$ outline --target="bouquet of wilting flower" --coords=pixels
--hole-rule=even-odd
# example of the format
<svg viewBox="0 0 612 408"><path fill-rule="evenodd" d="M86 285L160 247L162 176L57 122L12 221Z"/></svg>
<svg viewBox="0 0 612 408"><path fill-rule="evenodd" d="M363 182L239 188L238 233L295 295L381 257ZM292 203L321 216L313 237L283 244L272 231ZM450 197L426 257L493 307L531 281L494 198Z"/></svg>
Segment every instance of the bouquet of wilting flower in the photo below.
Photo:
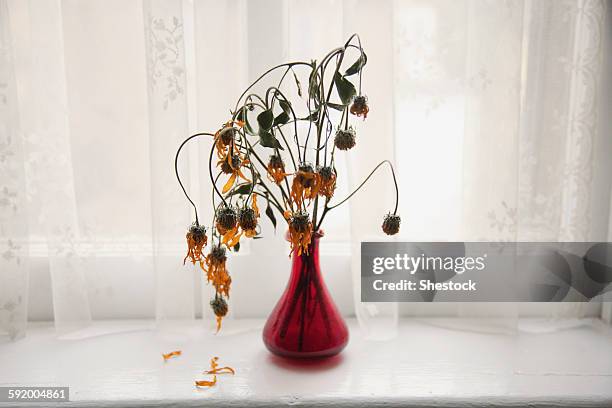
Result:
<svg viewBox="0 0 612 408"><path fill-rule="evenodd" d="M327 214L351 198L384 163L391 169L396 193L394 211L383 218L382 229L386 234L393 235L399 231L400 218L397 214L398 190L393 166L386 160L377 165L359 186L344 199L332 203L338 177L335 161L336 150L348 151L356 145L356 131L348 124L351 115L366 119L369 112L367 97L361 94L361 81L367 58L358 35L353 34L344 45L331 51L318 62L297 61L278 65L268 70L250 85L239 97L228 121L215 133L198 133L187 138L178 149L175 160L176 175L182 189L195 211L195 220L186 235L188 250L184 261L198 263L216 290L211 305L217 319L217 331L221 326L221 321L228 311L227 299L230 293L231 278L226 267L227 250L239 251L241 238L259 238L260 203L265 203L264 213L276 228L278 214L287 223L291 252L298 256L307 253ZM199 136L214 137L209 159L209 171L213 189L213 206L215 210L210 231L212 246L208 254L204 257L203 250L207 243L207 229L200 223L196 207L184 188L178 173L178 160L180 152L187 142ZM249 93L254 86L274 74L279 74L280 78L262 94ZM344 58L353 53L356 59L347 68L343 69ZM293 101L287 97L287 81L297 94ZM357 89L352 80L356 76L358 83ZM211 163L216 159L216 171ZM305 91L302 82L307 84Z"/></svg>

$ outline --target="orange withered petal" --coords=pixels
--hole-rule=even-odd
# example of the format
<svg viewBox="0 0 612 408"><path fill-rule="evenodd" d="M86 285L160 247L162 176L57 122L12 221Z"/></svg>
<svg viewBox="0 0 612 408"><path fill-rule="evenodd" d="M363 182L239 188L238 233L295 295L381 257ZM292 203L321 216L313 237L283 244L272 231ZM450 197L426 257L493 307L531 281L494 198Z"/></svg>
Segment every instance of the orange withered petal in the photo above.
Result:
<svg viewBox="0 0 612 408"><path fill-rule="evenodd" d="M216 325L217 323L216 329L217 334L220 331L222 323L223 316L216 316Z"/></svg>
<svg viewBox="0 0 612 408"><path fill-rule="evenodd" d="M260 213L259 214L259 209L257 205L257 196L254 192L252 195L252 208L255 212L256 216L259 217Z"/></svg>
<svg viewBox="0 0 612 408"><path fill-rule="evenodd" d="M228 366L224 366L226 367L222 367L209 370L204 373L206 374L230 374L235 375L235 370L232 368Z"/></svg>
<svg viewBox="0 0 612 408"><path fill-rule="evenodd" d="M162 356L165 362L166 361L170 359L170 358L179 356L182 354L181 350L178 350L162 354Z"/></svg>
<svg viewBox="0 0 612 408"><path fill-rule="evenodd" d="M216 375L213 375L213 379L212 381L204 380L196 380L195 382L195 386L198 387L211 387L215 385L216 385L217 379Z"/></svg>
<svg viewBox="0 0 612 408"><path fill-rule="evenodd" d="M222 190L223 195L224 194L228 192L233 186L236 180L237 175L235 174L237 173L232 173L232 174L224 186Z"/></svg>

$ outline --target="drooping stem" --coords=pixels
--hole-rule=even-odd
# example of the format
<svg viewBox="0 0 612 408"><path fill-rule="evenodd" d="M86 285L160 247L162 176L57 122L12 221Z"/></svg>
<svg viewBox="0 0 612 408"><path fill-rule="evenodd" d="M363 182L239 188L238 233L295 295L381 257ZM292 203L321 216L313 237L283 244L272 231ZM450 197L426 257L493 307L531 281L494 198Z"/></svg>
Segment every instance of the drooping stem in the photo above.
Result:
<svg viewBox="0 0 612 408"><path fill-rule="evenodd" d="M192 135L183 141L177 150L175 157L174 164L175 174L178 182L185 196L192 206L194 210L195 216L195 225L199 227L199 221L198 216L197 207L187 192L181 180L178 170L178 163L179 155L183 147L191 140L197 137L202 136L214 136L214 134L202 132L204 133L199 133Z"/></svg>
<svg viewBox="0 0 612 408"><path fill-rule="evenodd" d="M315 230L319 228L326 214L331 210L341 205L347 201L361 189L381 166L385 164L388 164L392 174L395 190L396 195L395 198L395 205L394 209L393 214L396 214L399 202L399 192L398 185L396 177L392 163L388 160L384 160L379 163L359 185L356 189L351 192L348 196L339 202L331 206L325 206L324 211L321 218L318 223Z"/></svg>
<svg viewBox="0 0 612 408"><path fill-rule="evenodd" d="M339 54L338 60L330 84L325 102L322 106L323 111L321 113L320 121L317 127L317 140L316 163L317 168L320 163L320 148L321 134L325 116L326 112L326 107L330 100L334 84L334 80L341 66L344 56L345 48L342 48ZM318 207L319 195L315 199L313 212L312 219L315 224L317 219ZM324 71L326 65L321 69ZM322 71L321 77L323 77L323 73Z"/></svg>
<svg viewBox="0 0 612 408"><path fill-rule="evenodd" d="M214 151L216 147L217 140L215 140L212 145L209 157L209 174L214 190L221 199L225 205L226 204L227 204L225 199L224 197L218 189L213 175L212 168L212 160Z"/></svg>

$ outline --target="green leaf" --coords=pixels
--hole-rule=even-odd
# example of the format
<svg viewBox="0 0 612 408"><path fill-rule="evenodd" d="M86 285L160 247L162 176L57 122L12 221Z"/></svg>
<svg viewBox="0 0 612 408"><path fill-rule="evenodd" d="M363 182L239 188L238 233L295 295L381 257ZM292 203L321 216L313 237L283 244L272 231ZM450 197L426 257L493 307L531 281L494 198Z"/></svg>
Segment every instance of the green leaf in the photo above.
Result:
<svg viewBox="0 0 612 408"><path fill-rule="evenodd" d="M273 113L271 109L269 109L260 113L257 117L257 121L259 125L260 129L260 135L262 132L262 130L266 131L271 129L273 125L274 117Z"/></svg>
<svg viewBox="0 0 612 408"><path fill-rule="evenodd" d="M270 205L269 200L266 208L265 213L268 217L273 225L275 230L276 230L277 222L276 218L272 209Z"/></svg>
<svg viewBox="0 0 612 408"><path fill-rule="evenodd" d="M282 150L284 150L280 143L279 142L274 136L274 135L269 132L260 132L259 139L261 146L272 148L278 148Z"/></svg>
<svg viewBox="0 0 612 408"><path fill-rule="evenodd" d="M273 126L277 126L277 125L289 123L288 122L290 118L289 115L285 112L282 112L274 119Z"/></svg>
<svg viewBox="0 0 612 408"><path fill-rule="evenodd" d="M366 65L367 61L367 56L364 52L358 59L355 63L354 63L346 70L345 75L345 76L349 76L353 75L357 73Z"/></svg>
<svg viewBox="0 0 612 408"><path fill-rule="evenodd" d="M289 114L291 111L291 103L283 99L279 99L279 104L285 113Z"/></svg>
<svg viewBox="0 0 612 408"><path fill-rule="evenodd" d="M337 90L339 96L343 104L348 105L356 93L356 89L352 83L338 73L335 74L334 80Z"/></svg>
<svg viewBox="0 0 612 408"><path fill-rule="evenodd" d="M327 103L326 105L331 108L339 111L343 111L346 107L346 105L337 104L333 103Z"/></svg>
<svg viewBox="0 0 612 408"><path fill-rule="evenodd" d="M232 248L234 252L239 252L240 248L240 242L239 242L235 244L233 248Z"/></svg>
<svg viewBox="0 0 612 408"><path fill-rule="evenodd" d="M249 194L251 191L251 183L243 183L233 189L229 192L228 192L227 196L236 195L242 195Z"/></svg>

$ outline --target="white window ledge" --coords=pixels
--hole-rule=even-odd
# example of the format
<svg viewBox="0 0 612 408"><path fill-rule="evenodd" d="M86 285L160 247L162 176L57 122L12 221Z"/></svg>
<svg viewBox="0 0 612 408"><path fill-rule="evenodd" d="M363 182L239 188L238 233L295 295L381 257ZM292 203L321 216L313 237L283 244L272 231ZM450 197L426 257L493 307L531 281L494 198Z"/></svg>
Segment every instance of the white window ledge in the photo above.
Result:
<svg viewBox="0 0 612 408"><path fill-rule="evenodd" d="M511 406L612 406L612 328L599 321L584 321L582 325L567 324L564 329L547 333L486 334L448 327L469 326L460 320L402 320L398 338L384 342L367 341L360 337L356 322L350 321L352 338L346 350L338 357L325 362L296 364L274 357L265 350L260 338L261 321L247 320L228 321L221 335L211 336L200 321L153 331L153 323L140 321L106 322L96 325L97 335L76 339L58 339L51 324L31 325L27 338L16 342L0 344L0 386L69 386L71 402L59 406L153 407L204 406L275 406L329 403L335 406ZM237 371L235 376L219 376L217 387L199 390L194 387L194 380L208 378L201 372L207 369L211 356L219 356L221 365L232 365ZM160 353L181 349L183 355L164 364Z"/></svg>

